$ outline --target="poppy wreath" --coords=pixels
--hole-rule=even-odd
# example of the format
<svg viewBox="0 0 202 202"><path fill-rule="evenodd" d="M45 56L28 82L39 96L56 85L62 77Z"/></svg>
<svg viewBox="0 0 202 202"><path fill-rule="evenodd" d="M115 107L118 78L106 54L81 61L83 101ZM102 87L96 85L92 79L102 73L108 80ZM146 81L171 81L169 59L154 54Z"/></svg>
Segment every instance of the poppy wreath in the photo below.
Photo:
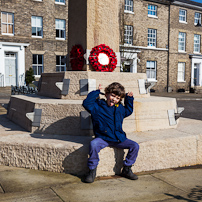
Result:
<svg viewBox="0 0 202 202"><path fill-rule="evenodd" d="M70 61L72 69L73 70L82 70L84 63L84 51L81 45L74 45L72 48L71 52L70 50Z"/></svg>
<svg viewBox="0 0 202 202"><path fill-rule="evenodd" d="M115 69L117 64L117 60L115 52L108 46L105 45L105 44L101 44L93 48L92 49L90 53L89 60L89 61L92 66L96 71L107 72L111 72Z"/></svg>

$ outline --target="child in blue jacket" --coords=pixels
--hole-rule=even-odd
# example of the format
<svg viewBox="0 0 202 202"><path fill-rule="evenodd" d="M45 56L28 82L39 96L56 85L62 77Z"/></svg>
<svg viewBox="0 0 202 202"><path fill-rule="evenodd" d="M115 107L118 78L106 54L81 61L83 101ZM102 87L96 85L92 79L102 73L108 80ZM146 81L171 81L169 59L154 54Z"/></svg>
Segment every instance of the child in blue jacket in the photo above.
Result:
<svg viewBox="0 0 202 202"><path fill-rule="evenodd" d="M96 169L98 165L99 159L99 154L100 150L108 146L118 148L124 149L128 149L128 153L123 163L123 169L121 175L132 180L138 179L137 175L134 174L131 169L132 165L135 163L138 153L139 149L139 145L135 142L131 140L126 138L126 134L122 129L123 119L131 115L133 111L133 100L134 100L132 92L125 94L125 89L120 83L114 82L105 88L105 92L106 100L98 98L101 90L101 85L99 85L98 90L90 92L87 97L83 102L83 106L91 115L93 126L93 130L95 135L95 139L91 141L90 146L88 164L89 169L89 173L85 179L85 182L90 183L94 182L96 174ZM121 103L122 98L125 98L124 103L124 107Z"/></svg>

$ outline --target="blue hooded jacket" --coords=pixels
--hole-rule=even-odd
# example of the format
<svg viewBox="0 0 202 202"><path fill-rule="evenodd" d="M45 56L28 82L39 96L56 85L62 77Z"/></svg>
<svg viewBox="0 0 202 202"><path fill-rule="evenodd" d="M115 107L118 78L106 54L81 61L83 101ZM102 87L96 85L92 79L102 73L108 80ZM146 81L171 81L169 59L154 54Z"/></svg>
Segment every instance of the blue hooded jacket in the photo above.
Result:
<svg viewBox="0 0 202 202"><path fill-rule="evenodd" d="M99 97L100 91L101 90L97 90L89 93L87 97L83 102L83 106L91 115L93 126L93 130L96 138L97 137L102 138L103 140L115 142L122 142L126 140L126 135L122 128L123 120L126 116L127 117L132 114L133 110L133 102L134 98L126 95L124 103L125 107L120 103L115 106L115 105L110 107L105 100L101 99L96 99Z"/></svg>

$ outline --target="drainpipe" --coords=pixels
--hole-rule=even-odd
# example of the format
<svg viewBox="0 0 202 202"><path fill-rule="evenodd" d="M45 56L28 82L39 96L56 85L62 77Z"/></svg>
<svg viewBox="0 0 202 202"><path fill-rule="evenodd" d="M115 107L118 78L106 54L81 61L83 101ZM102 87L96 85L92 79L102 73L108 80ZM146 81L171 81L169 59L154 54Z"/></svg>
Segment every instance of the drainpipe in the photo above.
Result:
<svg viewBox="0 0 202 202"><path fill-rule="evenodd" d="M170 46L169 48L170 42L170 9L171 1L173 0L170 0L169 2L169 6L168 21L168 48L167 63L167 92L169 92L169 54Z"/></svg>

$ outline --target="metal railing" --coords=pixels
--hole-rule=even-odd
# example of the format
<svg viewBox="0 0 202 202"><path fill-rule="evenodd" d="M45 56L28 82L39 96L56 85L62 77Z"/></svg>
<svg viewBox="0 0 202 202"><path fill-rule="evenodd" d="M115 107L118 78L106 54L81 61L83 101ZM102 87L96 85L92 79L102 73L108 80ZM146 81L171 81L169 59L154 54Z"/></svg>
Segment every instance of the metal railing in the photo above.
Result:
<svg viewBox="0 0 202 202"><path fill-rule="evenodd" d="M0 87L4 87L4 76L1 72L0 75Z"/></svg>
<svg viewBox="0 0 202 202"><path fill-rule="evenodd" d="M11 95L14 95L19 94L17 95L22 94L36 94L38 92L37 87L22 86L11 86Z"/></svg>
<svg viewBox="0 0 202 202"><path fill-rule="evenodd" d="M18 85L19 86L25 86L25 74L24 73L20 75L19 74Z"/></svg>

